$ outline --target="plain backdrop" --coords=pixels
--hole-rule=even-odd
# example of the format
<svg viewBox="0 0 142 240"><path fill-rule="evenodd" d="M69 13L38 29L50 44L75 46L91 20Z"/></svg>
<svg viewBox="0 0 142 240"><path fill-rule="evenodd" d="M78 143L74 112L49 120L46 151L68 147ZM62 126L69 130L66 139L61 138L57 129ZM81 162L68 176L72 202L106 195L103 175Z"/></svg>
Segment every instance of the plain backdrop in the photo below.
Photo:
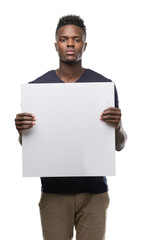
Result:
<svg viewBox="0 0 142 240"><path fill-rule="evenodd" d="M17 113L21 112L20 84L29 82L40 76L49 70L58 68L58 57L54 45L55 40L54 36L56 26L60 17L67 14L73 14L80 15L84 20L87 27L87 39L88 45L83 57L83 67L90 68L115 81L119 96L119 105L122 111L122 116L123 126L128 135L128 140L125 148L120 152L116 152L117 172L116 177L108 177L110 201L110 205L108 209L106 240L142 239L141 224L142 207L141 180L141 160L142 156L141 149L142 120L141 106L142 100L141 87L142 73L141 69L142 53L142 32L141 34L142 13L141 0L121 0L117 1L113 0L84 1L78 0L67 1L27 0L3 0L0 4L0 21L1 25L0 32L0 79L1 83L0 88L0 134L1 138L0 177L0 218L1 224L0 239L6 240L10 239L21 240L42 240L38 203L40 199L41 186L39 178L22 178L22 168L21 147L18 141L18 134L15 128L14 120Z"/></svg>

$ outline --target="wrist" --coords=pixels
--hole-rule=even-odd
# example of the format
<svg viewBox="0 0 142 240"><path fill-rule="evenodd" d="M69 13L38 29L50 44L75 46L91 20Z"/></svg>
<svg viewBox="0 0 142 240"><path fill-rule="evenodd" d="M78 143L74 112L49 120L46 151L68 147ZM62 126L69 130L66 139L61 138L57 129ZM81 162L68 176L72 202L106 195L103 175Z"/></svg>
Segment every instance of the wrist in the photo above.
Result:
<svg viewBox="0 0 142 240"><path fill-rule="evenodd" d="M119 121L119 122L115 129L116 131L120 131L121 129L121 121Z"/></svg>

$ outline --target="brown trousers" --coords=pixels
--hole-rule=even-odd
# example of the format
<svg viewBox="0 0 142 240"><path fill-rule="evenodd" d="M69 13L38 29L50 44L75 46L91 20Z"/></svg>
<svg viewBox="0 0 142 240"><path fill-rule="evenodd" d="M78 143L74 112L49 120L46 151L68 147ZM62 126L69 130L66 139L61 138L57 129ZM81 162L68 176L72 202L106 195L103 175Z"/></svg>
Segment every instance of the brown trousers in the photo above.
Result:
<svg viewBox="0 0 142 240"><path fill-rule="evenodd" d="M41 198L39 204L41 220L43 236L43 240L71 240L73 237L73 230L75 225L76 235L76 240L105 240L106 219L106 213L109 203L109 197L107 192L104 193L98 194L83 193L81 194L60 194L42 193Z"/></svg>

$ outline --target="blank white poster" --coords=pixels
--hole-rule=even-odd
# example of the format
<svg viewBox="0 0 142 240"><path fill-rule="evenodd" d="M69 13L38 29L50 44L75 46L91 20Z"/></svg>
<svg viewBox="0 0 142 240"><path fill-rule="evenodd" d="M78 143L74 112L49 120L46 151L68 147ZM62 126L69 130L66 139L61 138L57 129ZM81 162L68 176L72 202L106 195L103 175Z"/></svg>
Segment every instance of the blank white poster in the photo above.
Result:
<svg viewBox="0 0 142 240"><path fill-rule="evenodd" d="M22 141L23 175L25 177L49 177L72 176L110 176L115 175L115 128L100 120L100 115L104 109L114 106L114 83L108 82L104 83L72 83L24 84L21 86L22 98L22 112L26 112L34 114L36 118L36 124L32 129L23 131Z"/></svg>

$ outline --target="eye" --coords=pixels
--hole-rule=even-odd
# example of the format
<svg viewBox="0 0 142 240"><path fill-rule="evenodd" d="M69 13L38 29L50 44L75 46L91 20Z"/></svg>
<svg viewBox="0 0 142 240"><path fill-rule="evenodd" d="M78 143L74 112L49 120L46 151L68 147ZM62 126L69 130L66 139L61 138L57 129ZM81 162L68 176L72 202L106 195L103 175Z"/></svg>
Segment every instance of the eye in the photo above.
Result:
<svg viewBox="0 0 142 240"><path fill-rule="evenodd" d="M62 39L59 41L63 42L66 42L66 39Z"/></svg>
<svg viewBox="0 0 142 240"><path fill-rule="evenodd" d="M81 42L81 40L79 39L75 39L75 42Z"/></svg>

